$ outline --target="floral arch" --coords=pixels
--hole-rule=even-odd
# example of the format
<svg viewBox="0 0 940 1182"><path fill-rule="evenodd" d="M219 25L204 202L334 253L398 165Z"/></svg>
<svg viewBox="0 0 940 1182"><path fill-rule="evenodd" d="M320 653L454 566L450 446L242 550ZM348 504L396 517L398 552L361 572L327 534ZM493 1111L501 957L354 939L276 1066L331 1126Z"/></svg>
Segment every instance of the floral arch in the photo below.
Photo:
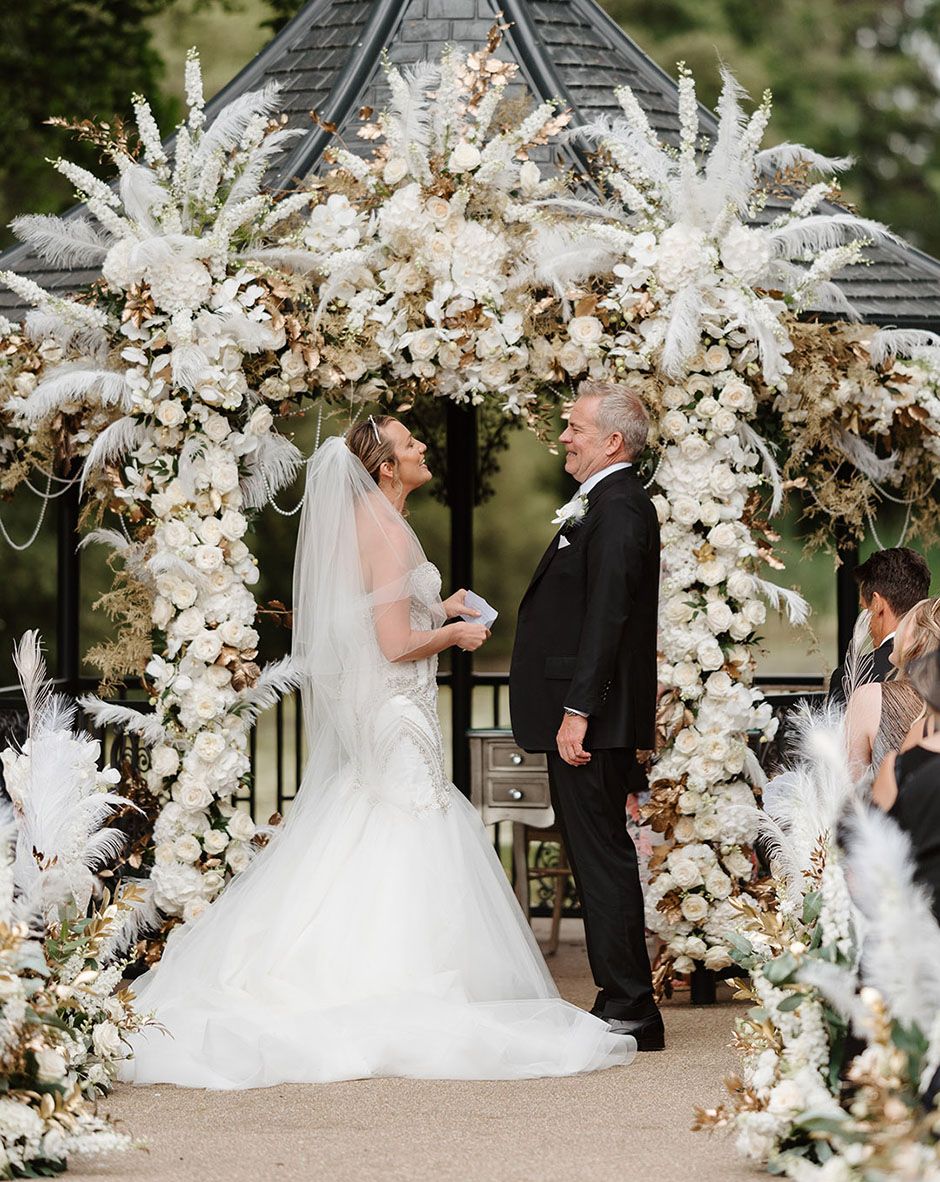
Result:
<svg viewBox="0 0 940 1182"><path fill-rule="evenodd" d="M774 566L772 521L789 486L808 489L820 538L838 527L859 534L884 495L905 501L915 530L929 526L930 492L940 472L940 340L923 333L883 333L855 322L834 275L864 261L866 244L893 239L888 229L847 212L819 212L822 201L839 196L833 173L845 165L791 144L761 151L770 97L747 115L734 79L725 76L714 145L701 143L693 80L681 74L679 145L661 144L628 87L618 90L619 118L576 129L552 102L522 112L505 94L516 67L496 59L497 33L484 49L388 73L391 105L360 133L375 145L368 160L334 147L328 171L300 192L267 193L261 185L271 160L295 134L280 123L274 88L239 97L206 126L198 60L187 63L188 116L169 156L145 99L135 98L136 133L93 130L118 171L113 185L63 160L55 161L85 204L80 216L18 218L17 234L50 260L100 267L101 280L66 300L9 271L1 279L34 308L23 325L0 324L0 445L5 489L63 455L81 460L89 541L111 546L127 621L116 646L100 655L108 676L143 676L154 710L150 714L87 700L92 716L139 734L152 749L147 787L163 803L147 859L149 900L164 917L193 918L247 860L255 825L230 802L249 771L248 738L255 715L294 683L288 662L258 666L254 560L243 540L248 523L296 471L302 457L277 422L315 400L369 403L433 398L491 406L541 432L551 407L584 375L627 377L642 390L658 426L647 468L663 530L660 749L648 817L664 836L649 894L649 924L665 941L666 963L679 972L729 964L728 930L752 899L755 761L748 741L771 738L776 723L753 682L754 651L768 604L801 621L807 605L765 575ZM544 178L532 154L574 133L587 145L599 197L586 196L571 176ZM791 198L783 213L767 216L767 199L782 186ZM822 306L827 322L799 317Z"/></svg>

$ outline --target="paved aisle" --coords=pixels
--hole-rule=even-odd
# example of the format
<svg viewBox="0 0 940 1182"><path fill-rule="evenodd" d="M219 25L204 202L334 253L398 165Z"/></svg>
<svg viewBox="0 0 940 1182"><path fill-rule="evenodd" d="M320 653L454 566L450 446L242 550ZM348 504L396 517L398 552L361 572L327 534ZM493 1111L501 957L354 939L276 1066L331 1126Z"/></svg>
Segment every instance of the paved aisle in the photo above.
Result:
<svg viewBox="0 0 940 1182"><path fill-rule="evenodd" d="M746 1182L759 1177L741 1165L724 1137L689 1132L693 1104L717 1102L723 1074L735 1065L728 1043L735 1009L728 1005L694 1010L684 1005L666 1008L667 1052L638 1055L634 1066L557 1080L470 1083L451 1081L376 1080L313 1086L286 1086L243 1093L211 1093L161 1086L139 1089L120 1086L102 1107L123 1122L126 1132L149 1141L149 1152L136 1152L66 1176L77 1182L104 1178L148 1182L261 1182L295 1179L340 1182L650 1182ZM564 995L577 1004L589 1003L593 996L580 941L565 942L551 965Z"/></svg>

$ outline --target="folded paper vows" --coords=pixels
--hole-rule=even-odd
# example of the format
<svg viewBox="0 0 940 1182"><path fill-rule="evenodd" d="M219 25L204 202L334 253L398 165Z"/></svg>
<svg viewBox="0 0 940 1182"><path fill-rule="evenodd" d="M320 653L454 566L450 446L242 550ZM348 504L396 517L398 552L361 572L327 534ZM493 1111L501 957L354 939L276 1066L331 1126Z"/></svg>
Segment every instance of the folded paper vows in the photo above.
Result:
<svg viewBox="0 0 940 1182"><path fill-rule="evenodd" d="M497 618L499 613L488 604L486 600L472 591L468 591L465 597L465 606L480 613L478 617L462 613L460 617L469 622L482 624L486 629L491 629Z"/></svg>

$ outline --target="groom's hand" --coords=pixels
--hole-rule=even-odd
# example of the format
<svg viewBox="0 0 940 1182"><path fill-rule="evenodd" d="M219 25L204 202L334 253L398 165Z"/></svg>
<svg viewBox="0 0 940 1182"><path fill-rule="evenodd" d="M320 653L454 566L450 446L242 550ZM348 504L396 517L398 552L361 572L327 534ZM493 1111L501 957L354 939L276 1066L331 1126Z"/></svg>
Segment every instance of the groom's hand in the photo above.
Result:
<svg viewBox="0 0 940 1182"><path fill-rule="evenodd" d="M581 766L590 762L591 754L584 749L583 744L588 729L588 718L565 713L563 720L556 737L556 743L559 755L567 763L572 766Z"/></svg>

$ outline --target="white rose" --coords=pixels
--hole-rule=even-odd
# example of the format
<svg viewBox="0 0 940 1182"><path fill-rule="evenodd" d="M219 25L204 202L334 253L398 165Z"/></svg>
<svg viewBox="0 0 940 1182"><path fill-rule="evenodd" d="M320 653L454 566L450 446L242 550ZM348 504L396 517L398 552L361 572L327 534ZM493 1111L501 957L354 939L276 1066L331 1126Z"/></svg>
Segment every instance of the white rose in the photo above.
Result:
<svg viewBox="0 0 940 1182"><path fill-rule="evenodd" d="M179 753L173 748L164 744L160 744L154 748L151 754L151 767L155 774L164 778L174 774L178 770L180 761Z"/></svg>
<svg viewBox="0 0 940 1182"><path fill-rule="evenodd" d="M192 544L193 539L191 530L182 521L172 520L165 523L160 530L160 535L165 546L174 550L179 550Z"/></svg>
<svg viewBox="0 0 940 1182"><path fill-rule="evenodd" d="M694 727L686 727L677 734L674 740L674 747L682 756L689 756L695 753L698 747L700 735Z"/></svg>
<svg viewBox="0 0 940 1182"><path fill-rule="evenodd" d="M181 579L177 579L173 581L170 597L175 607L179 609L185 609L193 606L196 601L198 595L196 587L193 584Z"/></svg>
<svg viewBox="0 0 940 1182"><path fill-rule="evenodd" d="M707 917L709 909L707 900L702 895L692 894L684 897L680 906L683 917L691 923L699 923Z"/></svg>
<svg viewBox="0 0 940 1182"><path fill-rule="evenodd" d="M716 414L719 408L719 404L716 399L709 395L707 395L698 401L695 408L695 413L702 418L709 419Z"/></svg>
<svg viewBox="0 0 940 1182"><path fill-rule="evenodd" d="M681 493L673 499L670 507L672 516L680 525L691 526L698 521L700 513L700 504L696 499Z"/></svg>
<svg viewBox="0 0 940 1182"><path fill-rule="evenodd" d="M680 813L685 814L694 814L701 805L703 801L703 797L701 793L689 790L686 790L680 793L677 803L677 807Z"/></svg>
<svg viewBox="0 0 940 1182"><path fill-rule="evenodd" d="M448 200L437 196L433 196L425 202L425 208L432 220L439 224L446 223L453 211Z"/></svg>
<svg viewBox="0 0 940 1182"><path fill-rule="evenodd" d="M478 167L481 161L481 154L477 146L461 141L453 150L448 161L448 169L452 172L462 172L471 171Z"/></svg>
<svg viewBox="0 0 940 1182"><path fill-rule="evenodd" d="M721 522L713 527L709 532L707 539L714 548L721 549L729 549L737 546L737 538L734 526L729 522Z"/></svg>
<svg viewBox="0 0 940 1182"><path fill-rule="evenodd" d="M581 346L590 346L596 344L601 338L603 334L603 326L600 320L593 315L575 317L569 321L567 328L570 339Z"/></svg>
<svg viewBox="0 0 940 1182"><path fill-rule="evenodd" d="M718 503L709 498L701 503L700 520L705 526L710 527L718 523L721 511Z"/></svg>
<svg viewBox="0 0 940 1182"><path fill-rule="evenodd" d="M706 814L697 816L695 822L696 831L700 839L707 842L716 840L721 835L721 826L716 816L712 814Z"/></svg>
<svg viewBox="0 0 940 1182"><path fill-rule="evenodd" d="M728 898L731 893L731 879L716 866L707 875L705 879L705 888L712 897L721 900Z"/></svg>
<svg viewBox="0 0 940 1182"><path fill-rule="evenodd" d="M685 857L680 856L669 859L669 871L678 887L684 890L700 885L703 881L700 869L692 859Z"/></svg>
<svg viewBox="0 0 940 1182"><path fill-rule="evenodd" d="M174 399L168 399L159 403L156 409L156 418L164 427L177 427L186 419L186 413L182 403Z"/></svg>
<svg viewBox="0 0 940 1182"><path fill-rule="evenodd" d="M730 364L730 354L728 350L725 346L717 345L713 345L705 351L703 367L708 373L716 373L727 368Z"/></svg>
<svg viewBox="0 0 940 1182"><path fill-rule="evenodd" d="M191 922L204 912L209 905L208 900L201 898L196 898L188 901L184 904L182 915L185 922Z"/></svg>
<svg viewBox="0 0 940 1182"><path fill-rule="evenodd" d="M722 945L713 945L707 949L704 959L704 967L712 971L717 971L727 967L733 963L727 948Z"/></svg>
<svg viewBox="0 0 940 1182"><path fill-rule="evenodd" d="M708 604L706 611L706 616L709 626L717 635L726 631L730 625L733 618L733 613L730 608L725 602L718 600Z"/></svg>
<svg viewBox="0 0 940 1182"><path fill-rule="evenodd" d="M701 435L696 433L688 435L680 441L680 450L683 456L688 460L693 463L702 459L710 450L709 445Z"/></svg>
<svg viewBox="0 0 940 1182"><path fill-rule="evenodd" d="M166 865L174 862L178 859L176 859L172 842L158 842L154 848L154 860L156 865Z"/></svg>
<svg viewBox="0 0 940 1182"><path fill-rule="evenodd" d="M673 668L673 683L681 689L686 690L698 687L700 680L699 670L691 662L685 661L679 661Z"/></svg>
<svg viewBox="0 0 940 1182"><path fill-rule="evenodd" d="M411 334L407 346L413 360L428 360L433 357L438 348L439 340L436 329L424 329Z"/></svg>
<svg viewBox="0 0 940 1182"><path fill-rule="evenodd" d="M250 853L247 845L242 842L233 842L229 846L226 852L225 859L227 863L235 873L240 872L246 868L250 861Z"/></svg>
<svg viewBox="0 0 940 1182"><path fill-rule="evenodd" d="M272 413L268 407L263 405L257 407L253 412L248 421L245 429L248 433L256 435L263 435L269 432L273 424L273 417Z"/></svg>
<svg viewBox="0 0 940 1182"><path fill-rule="evenodd" d="M735 432L737 425L737 419L733 412L725 408L720 408L712 418L712 427L716 433L727 436Z"/></svg>
<svg viewBox="0 0 940 1182"><path fill-rule="evenodd" d="M207 664L212 664L219 656L222 646L222 639L217 630L205 630L191 642L188 651L189 655Z"/></svg>
<svg viewBox="0 0 940 1182"><path fill-rule="evenodd" d="M204 784L193 781L177 787L176 799L183 808L189 810L197 810L206 808L213 801L213 795L210 789Z"/></svg>
<svg viewBox="0 0 940 1182"><path fill-rule="evenodd" d="M727 584L728 595L739 601L745 601L753 594L755 583L754 576L742 570L734 570L728 575Z"/></svg>
<svg viewBox="0 0 940 1182"><path fill-rule="evenodd" d="M685 942L685 954L695 959L703 959L707 952L707 946L705 942L701 937L695 936L689 936Z"/></svg>
<svg viewBox="0 0 940 1182"><path fill-rule="evenodd" d="M95 1054L102 1059L113 1059L123 1053L123 1046L118 1028L110 1020L97 1024L92 1030L92 1042Z"/></svg>
<svg viewBox="0 0 940 1182"><path fill-rule="evenodd" d="M196 737L193 744L193 750L200 759L210 763L215 762L224 752L226 748L226 742L222 735L211 731L201 731Z"/></svg>
<svg viewBox="0 0 940 1182"><path fill-rule="evenodd" d="M222 533L219 519L215 517L209 517L201 519L196 531L201 541L207 546L217 547L222 538Z"/></svg>
<svg viewBox="0 0 940 1182"><path fill-rule="evenodd" d="M712 492L718 497L725 499L729 497L736 491L738 482L736 476L726 464L717 464L712 469L709 475L709 482Z"/></svg>
<svg viewBox="0 0 940 1182"><path fill-rule="evenodd" d="M194 563L201 572L210 572L218 569L224 564L224 556L221 550L215 545L202 544L194 548Z"/></svg>
<svg viewBox="0 0 940 1182"><path fill-rule="evenodd" d="M182 640L192 640L203 630L205 623L204 615L196 607L191 607L180 613L175 622L175 631Z"/></svg>
<svg viewBox="0 0 940 1182"><path fill-rule="evenodd" d="M712 637L698 644L696 651L697 660L702 669L708 671L716 671L724 665L724 655L721 648Z"/></svg>
<svg viewBox="0 0 940 1182"><path fill-rule="evenodd" d="M222 495L233 491L238 487L239 481L238 467L234 460L227 459L213 464L209 473L211 486Z"/></svg>
<svg viewBox="0 0 940 1182"><path fill-rule="evenodd" d="M199 857L202 851L199 841L191 834L185 834L176 839L173 846L174 852L177 858L184 862L189 863L196 861Z"/></svg>
<svg viewBox="0 0 940 1182"><path fill-rule="evenodd" d="M696 836L694 822L692 818L688 816L680 816L674 826L674 835L677 842L684 844L694 841Z"/></svg>
<svg viewBox="0 0 940 1182"><path fill-rule="evenodd" d="M689 425L687 417L682 411L676 409L667 411L660 421L660 431L665 437L680 440L689 432Z"/></svg>
<svg viewBox="0 0 940 1182"><path fill-rule="evenodd" d="M557 357L558 362L567 373L573 376L582 372L587 367L587 359L582 349L573 341L569 340L558 350Z"/></svg>
<svg viewBox="0 0 940 1182"><path fill-rule="evenodd" d="M706 681L706 693L708 696L718 700L723 700L729 697L732 692L734 684L727 672L719 671L710 674Z"/></svg>
<svg viewBox="0 0 940 1182"><path fill-rule="evenodd" d="M682 408L689 400L688 394L682 387L672 385L665 387L662 396L662 403L668 409Z"/></svg>
<svg viewBox="0 0 940 1182"><path fill-rule="evenodd" d="M254 835L256 831L255 825L249 814L242 810L237 810L230 819L228 823L228 832L232 838L241 841L249 841Z"/></svg>
<svg viewBox="0 0 940 1182"><path fill-rule="evenodd" d="M217 630L224 644L237 648L241 647L246 631L246 627L238 620L234 619L230 619L223 622Z"/></svg>
<svg viewBox="0 0 940 1182"><path fill-rule="evenodd" d="M56 1083L63 1079L67 1071L67 1064L64 1056L59 1050L43 1048L34 1051L36 1066L37 1077L40 1082L47 1083Z"/></svg>
<svg viewBox="0 0 940 1182"><path fill-rule="evenodd" d="M716 586L726 579L727 569L724 562L717 558L713 558L701 564L698 569L698 576L701 581L708 586ZM720 666L711 666L717 668Z"/></svg>
<svg viewBox="0 0 940 1182"><path fill-rule="evenodd" d="M673 963L673 967L676 973L685 974L692 972L695 966L694 961L688 956L683 955L676 958Z"/></svg>
<svg viewBox="0 0 940 1182"><path fill-rule="evenodd" d="M206 852L212 854L218 854L225 850L230 841L225 831L217 829L209 829L204 836L203 843Z"/></svg>
<svg viewBox="0 0 940 1182"><path fill-rule="evenodd" d="M688 622L692 615L692 606L684 597L677 595L667 600L663 608L663 618L670 623L680 625Z"/></svg>
<svg viewBox="0 0 940 1182"><path fill-rule="evenodd" d="M753 871L752 861L739 849L735 849L722 857L725 868L735 877L749 880Z"/></svg>
<svg viewBox="0 0 940 1182"><path fill-rule="evenodd" d="M725 735L721 734L710 734L705 737L702 749L702 753L705 759L720 763L724 761L728 753L728 741Z"/></svg>
<svg viewBox="0 0 940 1182"><path fill-rule="evenodd" d="M214 443L219 443L227 437L231 432L229 421L223 415L211 411L203 422L203 431ZM266 411L267 408L260 407L259 411Z"/></svg>
<svg viewBox="0 0 940 1182"><path fill-rule="evenodd" d="M749 386L739 379L731 379L722 389L719 394L719 400L721 404L733 411L746 413L752 410L754 406L754 399L753 394Z"/></svg>
<svg viewBox="0 0 940 1182"><path fill-rule="evenodd" d="M408 172L408 166L406 161L400 157L391 157L385 165L383 171L383 180L387 185L392 186L396 184L404 178Z"/></svg>
<svg viewBox="0 0 940 1182"><path fill-rule="evenodd" d="M747 623L753 627L762 625L766 619L766 606L761 600L753 599L748 601L743 605L741 613Z"/></svg>

